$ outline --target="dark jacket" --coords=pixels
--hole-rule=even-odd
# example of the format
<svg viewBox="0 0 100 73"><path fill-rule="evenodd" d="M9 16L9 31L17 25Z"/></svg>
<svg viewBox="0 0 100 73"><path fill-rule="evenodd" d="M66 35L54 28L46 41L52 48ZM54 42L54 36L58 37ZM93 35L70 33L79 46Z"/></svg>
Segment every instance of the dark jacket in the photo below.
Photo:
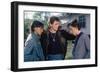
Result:
<svg viewBox="0 0 100 73"><path fill-rule="evenodd" d="M59 30L58 32L57 30L57 35L59 39L60 45L63 52L62 55L63 53L64 57L67 51L67 40L74 40L75 38L76 37L70 34L64 30ZM42 47L46 58L47 54L48 56L48 50L49 52L48 48L49 42L49 33L50 35L49 31L46 31L43 35L42 33L41 40Z"/></svg>

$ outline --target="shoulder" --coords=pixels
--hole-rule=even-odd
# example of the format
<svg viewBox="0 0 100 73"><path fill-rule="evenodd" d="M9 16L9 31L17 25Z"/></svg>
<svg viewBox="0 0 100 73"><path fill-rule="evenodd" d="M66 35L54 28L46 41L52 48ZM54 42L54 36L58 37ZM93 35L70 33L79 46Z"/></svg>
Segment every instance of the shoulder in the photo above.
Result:
<svg viewBox="0 0 100 73"><path fill-rule="evenodd" d="M42 33L41 38L42 39L46 39L49 34L49 33L50 32L46 31Z"/></svg>
<svg viewBox="0 0 100 73"><path fill-rule="evenodd" d="M30 34L29 34L26 40L26 42L32 39L32 35Z"/></svg>
<svg viewBox="0 0 100 73"><path fill-rule="evenodd" d="M35 40L33 36L32 38L32 34L29 34L25 42L25 45L29 44L34 43Z"/></svg>
<svg viewBox="0 0 100 73"><path fill-rule="evenodd" d="M83 32L80 38L81 39L85 40L88 39L89 39L89 35L84 33Z"/></svg>
<svg viewBox="0 0 100 73"><path fill-rule="evenodd" d="M34 41L36 37L34 34L29 34L28 39L29 40L33 40Z"/></svg>

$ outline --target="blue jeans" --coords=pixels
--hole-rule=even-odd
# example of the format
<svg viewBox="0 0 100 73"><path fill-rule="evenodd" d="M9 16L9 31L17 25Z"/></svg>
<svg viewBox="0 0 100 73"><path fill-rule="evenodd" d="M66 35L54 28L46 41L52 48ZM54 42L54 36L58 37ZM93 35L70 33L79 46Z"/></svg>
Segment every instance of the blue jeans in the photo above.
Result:
<svg viewBox="0 0 100 73"><path fill-rule="evenodd" d="M47 60L64 60L64 55L60 54L55 54L57 55L49 55L47 56Z"/></svg>

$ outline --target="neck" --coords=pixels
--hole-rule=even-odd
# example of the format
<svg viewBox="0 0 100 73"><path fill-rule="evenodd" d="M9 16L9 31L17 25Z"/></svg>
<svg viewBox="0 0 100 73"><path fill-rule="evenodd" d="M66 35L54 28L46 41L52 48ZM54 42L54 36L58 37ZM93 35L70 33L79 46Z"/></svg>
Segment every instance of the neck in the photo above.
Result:
<svg viewBox="0 0 100 73"><path fill-rule="evenodd" d="M56 33L58 31L56 31L51 28L49 31L52 33Z"/></svg>

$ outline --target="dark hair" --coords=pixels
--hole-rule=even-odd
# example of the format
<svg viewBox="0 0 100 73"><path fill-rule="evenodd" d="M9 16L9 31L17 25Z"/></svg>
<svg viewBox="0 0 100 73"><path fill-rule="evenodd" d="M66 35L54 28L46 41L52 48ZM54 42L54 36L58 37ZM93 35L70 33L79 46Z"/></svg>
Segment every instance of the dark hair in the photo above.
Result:
<svg viewBox="0 0 100 73"><path fill-rule="evenodd" d="M36 20L34 21L33 22L31 26L31 31L34 31L34 28L37 27L44 27L44 24L41 22Z"/></svg>
<svg viewBox="0 0 100 73"><path fill-rule="evenodd" d="M55 22L53 21L59 21L60 23L60 19L58 17L54 16L53 16L51 17L50 18L49 23L52 24Z"/></svg>
<svg viewBox="0 0 100 73"><path fill-rule="evenodd" d="M69 27L70 26L78 28L78 30L80 30L80 26L76 18L75 20L74 20L66 26Z"/></svg>

